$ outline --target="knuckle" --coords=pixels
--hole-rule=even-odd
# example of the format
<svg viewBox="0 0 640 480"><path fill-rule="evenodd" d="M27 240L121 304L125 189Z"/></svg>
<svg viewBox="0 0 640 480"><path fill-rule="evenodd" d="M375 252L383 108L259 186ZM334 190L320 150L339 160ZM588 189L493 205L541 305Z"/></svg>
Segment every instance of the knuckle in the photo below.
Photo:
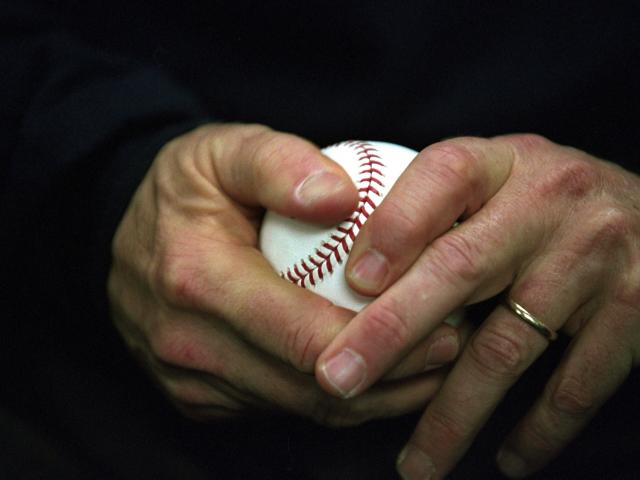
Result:
<svg viewBox="0 0 640 480"><path fill-rule="evenodd" d="M170 381L164 382L164 388L173 400L183 406L188 407L207 406L212 403L211 392L204 386L198 383L185 380L180 381Z"/></svg>
<svg viewBox="0 0 640 480"><path fill-rule="evenodd" d="M501 379L505 378L514 379L527 367L529 358L528 346L524 339L506 326L498 327L494 325L488 324L481 328L471 340L469 347L469 353L482 374Z"/></svg>
<svg viewBox="0 0 640 480"><path fill-rule="evenodd" d="M600 179L599 174L591 162L577 156L571 155L560 159L554 163L554 167L547 169L545 176L539 180L536 186L536 190L542 195L546 195L557 196L561 195L575 200L583 198L587 196L599 188Z"/></svg>
<svg viewBox="0 0 640 480"><path fill-rule="evenodd" d="M268 126L257 124L246 124L225 123L209 125L207 129L206 141L208 144L208 149L213 159L231 158L235 158L240 150L244 148L251 148L254 152L259 139L266 138L267 134L272 131Z"/></svg>
<svg viewBox="0 0 640 480"><path fill-rule="evenodd" d="M453 445L458 444L466 438L470 433L469 428L465 426L465 422L453 416L449 409L441 408L428 408L421 422L432 432L433 437L438 444L445 445Z"/></svg>
<svg viewBox="0 0 640 480"><path fill-rule="evenodd" d="M374 213L372 227L375 223L375 231L372 235L372 240L382 234L390 245L393 240L400 240L407 235L420 230L420 225L424 220L416 213L422 210L419 199L414 199L405 192L402 198L391 195L384 199L384 204L385 208L377 209Z"/></svg>
<svg viewBox="0 0 640 480"><path fill-rule="evenodd" d="M265 161L259 163L263 169L272 169L276 172L280 167L284 158L288 157L289 153L282 136L270 131L264 131L256 134L253 138L255 145L253 154L253 158L262 159ZM238 164L236 171L239 176L247 175L242 167Z"/></svg>
<svg viewBox="0 0 640 480"><path fill-rule="evenodd" d="M152 179L152 183L154 191L159 199L170 201L174 201L181 192L180 185L176 184L176 176L178 175L190 178L195 174L199 173L198 166L201 162L203 152L201 135L198 131L194 131L181 138L176 142L166 146L166 148L158 157L158 167L154 172Z"/></svg>
<svg viewBox="0 0 640 480"><path fill-rule="evenodd" d="M256 151L257 155L266 159L276 159L280 157L284 154L286 154L286 144L283 140L287 137L272 131L266 130L257 132L254 138L256 142Z"/></svg>
<svg viewBox="0 0 640 480"><path fill-rule="evenodd" d="M363 338L371 339L382 348L394 351L400 351L406 346L410 338L411 330L407 321L402 315L397 313L397 308L393 305L380 301L373 304L368 308L365 321L363 323Z"/></svg>
<svg viewBox="0 0 640 480"><path fill-rule="evenodd" d="M284 360L288 361L292 366L300 371L307 373L313 372L318 358L342 328L351 316L345 316L343 310L324 298L318 296L313 299L315 303L313 308L306 310L302 314L274 327L283 341Z"/></svg>
<svg viewBox="0 0 640 480"><path fill-rule="evenodd" d="M597 244L606 244L609 246L613 243L618 243L627 239L629 234L634 229L634 222L632 216L624 209L616 205L601 207L594 216L592 221L593 223L593 241Z"/></svg>
<svg viewBox="0 0 640 480"><path fill-rule="evenodd" d="M155 286L156 293L170 305L178 307L191 307L198 304L206 290L204 279L200 267L187 259L181 253L165 252L155 266L150 272L151 279L150 284Z"/></svg>
<svg viewBox="0 0 640 480"><path fill-rule="evenodd" d="M597 406L597 401L593 391L587 383L571 376L565 376L558 384L556 388L552 390L550 397L550 403L552 410L558 414L571 417L581 417L589 414L594 411Z"/></svg>
<svg viewBox="0 0 640 480"><path fill-rule="evenodd" d="M429 161L429 167L432 175L436 178L439 183L455 190L456 188L473 187L478 180L476 174L477 164L477 160L472 151L461 143L461 138L457 142L447 141L438 143L426 148L425 151L426 157Z"/></svg>
<svg viewBox="0 0 640 480"><path fill-rule="evenodd" d="M308 143L293 135L276 132L269 130L264 130L256 134L255 139L256 143L255 152L255 158L259 158L263 160L261 163L263 167L272 169L274 173L280 172L283 164L287 165L299 163L303 163L306 157L311 156L317 156L317 152Z"/></svg>
<svg viewBox="0 0 640 480"><path fill-rule="evenodd" d="M623 280L613 287L613 299L627 311L627 315L612 316L609 320L609 328L615 330L620 333L620 338L624 338L625 335L639 324L640 314L640 304L637 302L640 297L640 265L636 265L634 271Z"/></svg>
<svg viewBox="0 0 640 480"><path fill-rule="evenodd" d="M298 323L292 326L288 326L284 336L285 346L285 350L287 353L287 359L292 366L302 372L312 372L314 368L316 361L324 347L319 340L317 332L312 323L308 324L302 324Z"/></svg>
<svg viewBox="0 0 640 480"><path fill-rule="evenodd" d="M431 266L441 278L451 284L459 284L461 280L467 283L475 283L483 277L484 273L484 269L480 261L484 257L477 244L478 242L468 240L467 237L455 230L453 230L435 240L431 253Z"/></svg>
<svg viewBox="0 0 640 480"><path fill-rule="evenodd" d="M429 221L425 219L424 209L418 199L414 199L404 191L403 198L388 196L384 201L384 208L376 209L372 216L363 227L367 232L372 246L383 252L389 260L398 259L405 253L405 247L422 242L422 233L425 225L429 225Z"/></svg>
<svg viewBox="0 0 640 480"><path fill-rule="evenodd" d="M173 326L162 325L153 330L149 337L149 346L152 354L157 360L166 365L193 368L200 366L203 362L203 355L197 337L184 329ZM212 369L210 365L207 369Z"/></svg>
<svg viewBox="0 0 640 480"><path fill-rule="evenodd" d="M507 137L519 153L529 155L533 152L538 152L542 149L548 148L553 143L545 137L538 134L530 133L521 133L509 135Z"/></svg>
<svg viewBox="0 0 640 480"><path fill-rule="evenodd" d="M602 261L603 257L607 259L607 264L629 265L631 259L629 255L635 248L631 246L630 239L634 237L634 231L637 230L636 221L631 214L619 205L601 204L590 208L588 217L572 247L573 251L582 259L596 257Z"/></svg>
<svg viewBox="0 0 640 480"><path fill-rule="evenodd" d="M297 136L269 130L258 131L249 143L247 157L253 160L248 168L245 162L234 162L231 166L233 177L237 183L249 183L255 186L262 186L269 185L275 178L282 179L283 171L305 172L305 176L312 171L317 171L321 166L321 155L319 150L309 142Z"/></svg>

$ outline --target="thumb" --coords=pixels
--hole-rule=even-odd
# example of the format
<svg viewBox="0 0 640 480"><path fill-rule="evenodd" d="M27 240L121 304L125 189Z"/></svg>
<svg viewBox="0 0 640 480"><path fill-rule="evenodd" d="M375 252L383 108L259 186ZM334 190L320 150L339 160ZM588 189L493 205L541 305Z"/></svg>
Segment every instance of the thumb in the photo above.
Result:
<svg viewBox="0 0 640 480"><path fill-rule="evenodd" d="M349 216L357 208L358 196L356 187L348 174L335 162L321 153L318 147L308 141L294 135L277 132L260 125L224 125L214 127L210 142L215 171L222 188L231 198L246 206L261 206L286 216L317 223L335 223Z"/></svg>

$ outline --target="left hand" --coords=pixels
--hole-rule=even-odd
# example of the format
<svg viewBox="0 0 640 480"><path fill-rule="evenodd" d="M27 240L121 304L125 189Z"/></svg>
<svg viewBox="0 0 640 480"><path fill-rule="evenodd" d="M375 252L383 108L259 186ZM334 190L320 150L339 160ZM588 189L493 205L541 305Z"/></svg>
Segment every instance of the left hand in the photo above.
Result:
<svg viewBox="0 0 640 480"><path fill-rule="evenodd" d="M543 467L566 446L621 384L640 360L640 178L617 166L534 135L511 135L491 139L459 138L432 145L420 153L362 229L350 255L346 273L352 286L364 294L381 295L349 323L320 356L315 370L322 387L335 394L354 396L367 389L456 308L486 299L505 291L553 331L560 330L574 339L536 403L507 438L497 458L504 473L520 478ZM548 345L548 339L501 305L478 328L434 400L429 405L401 457L398 468L404 478L443 478L456 464L505 394ZM358 360L352 363L332 361L345 349ZM334 378L349 378L350 384L338 384ZM449 229L459 217L464 221L456 228ZM355 366L348 376L343 372Z"/></svg>

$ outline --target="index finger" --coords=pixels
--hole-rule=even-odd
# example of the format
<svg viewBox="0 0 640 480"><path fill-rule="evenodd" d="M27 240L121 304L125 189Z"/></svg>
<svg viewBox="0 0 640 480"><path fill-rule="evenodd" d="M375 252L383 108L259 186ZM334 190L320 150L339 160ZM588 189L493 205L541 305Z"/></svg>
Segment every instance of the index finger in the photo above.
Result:
<svg viewBox="0 0 640 480"><path fill-rule="evenodd" d="M470 217L500 188L509 174L513 156L511 147L507 141L463 137L434 144L421 151L397 181L390 192L372 214L358 235L349 256L346 272L350 285L360 293L376 296L401 276L428 244L452 226L457 219Z"/></svg>
<svg viewBox="0 0 640 480"><path fill-rule="evenodd" d="M519 214L520 210L516 208L497 214L489 208L483 208L470 219L435 240L422 251L426 245L419 246L419 235L428 231L432 225L428 223L400 231L397 238L384 235L383 240L391 238L402 246L397 251L409 250L408 255L420 255L406 272L379 297L355 317L320 356L316 369L319 382L327 390L341 396L348 397L356 395L372 384L404 355L417 342L431 331L457 308L473 296L478 288L483 287L485 298L502 290L509 282L516 264L513 260L515 249L533 243L525 231L510 232L510 236L496 235L505 220L504 216ZM418 205L422 205L424 212L416 210L411 213L419 221L431 222L438 218L437 209L446 204L454 204L445 212L462 212L469 201L468 197L476 192L484 192L484 198L475 198L474 203L486 203L495 192L495 184L479 188L473 184L483 178L487 182L499 175L468 174L469 181L455 181L451 189L441 188L430 191L415 185L411 191L401 189L390 192L399 198L383 211L384 202L369 220L380 214L388 216L387 229L394 230L399 218L406 218L401 209L403 196L407 196ZM464 152L456 157L457 171L489 170L499 168L508 171L512 154L510 148L487 148L487 140L467 139L462 147L458 141L447 153ZM434 183L429 176L439 177L443 172L437 169L418 171L425 167L419 163L411 166L426 186ZM386 252L394 247L388 243L377 247ZM364 241L377 242L372 236ZM453 217L448 219L449 226L454 221ZM499 155L510 158L501 161ZM412 172L407 171L409 180Z"/></svg>

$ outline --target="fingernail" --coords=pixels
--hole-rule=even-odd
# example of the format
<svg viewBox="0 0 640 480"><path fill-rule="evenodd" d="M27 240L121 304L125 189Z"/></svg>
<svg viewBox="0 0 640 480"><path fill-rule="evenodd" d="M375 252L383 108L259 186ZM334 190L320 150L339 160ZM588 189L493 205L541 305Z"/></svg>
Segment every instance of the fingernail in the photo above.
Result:
<svg viewBox="0 0 640 480"><path fill-rule="evenodd" d="M349 273L350 278L356 286L366 291L379 292L384 285L387 276L389 272L389 265L385 256L377 250L370 248L359 258Z"/></svg>
<svg viewBox="0 0 640 480"><path fill-rule="evenodd" d="M321 171L310 175L301 182L294 191L294 195L300 203L307 205L312 204L320 200L339 194L348 184L348 180L338 175L325 171Z"/></svg>
<svg viewBox="0 0 640 480"><path fill-rule="evenodd" d="M429 367L435 365L441 365L450 362L456 358L459 350L459 343L457 335L446 335L433 343L428 349L426 357L426 366Z"/></svg>
<svg viewBox="0 0 640 480"><path fill-rule="evenodd" d="M421 450L408 443L399 455L396 464L397 471L403 480L428 480L432 478L435 473L435 467L431 459Z"/></svg>
<svg viewBox="0 0 640 480"><path fill-rule="evenodd" d="M364 381L366 377L366 364L362 356L350 349L345 349L324 363L321 368L328 382L339 392L342 397L347 398L354 395L358 388Z"/></svg>
<svg viewBox="0 0 640 480"><path fill-rule="evenodd" d="M500 469L507 476L514 478L522 478L526 476L531 472L525 461L518 455L506 448L502 448L497 455L497 462Z"/></svg>

